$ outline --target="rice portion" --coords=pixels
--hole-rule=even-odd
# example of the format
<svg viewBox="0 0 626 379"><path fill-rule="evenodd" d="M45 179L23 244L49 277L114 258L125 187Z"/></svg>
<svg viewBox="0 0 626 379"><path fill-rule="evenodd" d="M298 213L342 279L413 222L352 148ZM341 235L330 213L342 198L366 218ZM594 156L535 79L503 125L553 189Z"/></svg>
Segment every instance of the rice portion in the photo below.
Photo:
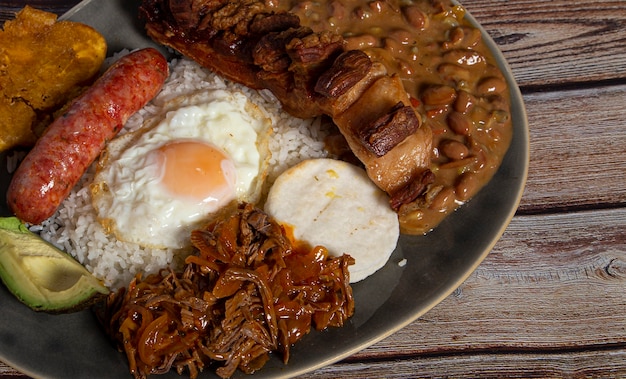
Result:
<svg viewBox="0 0 626 379"><path fill-rule="evenodd" d="M97 220L97 215L92 205L90 188L95 172L95 167L91 167L53 216L40 225L31 227L33 231L37 232L45 239L73 256L108 287L114 290L127 285L137 273L150 274L168 266L179 268L189 251L183 250L144 248L138 245L119 241L112 235L108 235ZM273 132L269 144L272 155L266 183L266 190L283 171L305 159L327 157L328 153L324 149L324 138L331 130L319 118L306 120L295 118L282 111L280 104L268 90L257 91L226 80L203 68L193 61L182 58L173 60L170 64L170 75L160 93L145 107L130 118L120 134L135 130L142 127L146 119L164 112L169 102L182 95L187 95L210 89L241 91L272 121Z"/></svg>

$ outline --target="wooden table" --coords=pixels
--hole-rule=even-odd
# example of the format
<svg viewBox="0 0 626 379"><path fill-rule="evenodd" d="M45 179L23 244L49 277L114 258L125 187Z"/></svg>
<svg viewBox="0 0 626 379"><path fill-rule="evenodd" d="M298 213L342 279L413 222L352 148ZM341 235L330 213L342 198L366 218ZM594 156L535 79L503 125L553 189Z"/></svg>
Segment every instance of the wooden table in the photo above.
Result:
<svg viewBox="0 0 626 379"><path fill-rule="evenodd" d="M424 316L393 335L341 362L308 374L304 378L423 377L569 377L626 377L626 2L622 0L554 0L549 2L522 0L467 0L462 3L496 40L511 66L523 93L530 125L531 155L528 181L519 209L505 233L487 258L460 288ZM34 4L61 13L68 9L67 5L57 6L51 1L29 1ZM25 376L0 362L0 375L19 379ZM24 2L3 2L20 7ZM8 8L4 7L0 16L7 17Z"/></svg>

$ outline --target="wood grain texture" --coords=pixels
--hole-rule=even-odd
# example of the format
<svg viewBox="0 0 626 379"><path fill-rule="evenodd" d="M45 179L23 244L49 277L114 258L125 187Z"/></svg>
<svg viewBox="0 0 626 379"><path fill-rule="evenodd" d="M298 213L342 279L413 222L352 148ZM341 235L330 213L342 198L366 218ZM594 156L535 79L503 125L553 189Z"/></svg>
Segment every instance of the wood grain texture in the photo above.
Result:
<svg viewBox="0 0 626 379"><path fill-rule="evenodd" d="M382 355L391 347L401 345L401 352L408 354L425 354L446 353L473 350L524 350L529 348L544 350L564 349L573 350L605 345L626 346L626 291L626 208L612 210L573 212L560 214L520 216L515 217L500 240L486 259L459 289L417 321L360 354L365 356Z"/></svg>
<svg viewBox="0 0 626 379"><path fill-rule="evenodd" d="M531 157L528 181L517 214L489 256L455 292L421 318L396 333L343 361L308 374L301 378L408 378L443 377L468 378L626 378L626 169L626 3L622 0L464 0L463 4L499 44L523 92L529 120ZM25 377L0 362L0 376Z"/></svg>
<svg viewBox="0 0 626 379"><path fill-rule="evenodd" d="M466 0L461 2L496 41L514 70L515 76L522 87L534 87L571 85L596 81L607 81L622 80L626 78L624 67L626 60L626 7L623 0L604 1L568 0L543 1L539 0Z"/></svg>
<svg viewBox="0 0 626 379"><path fill-rule="evenodd" d="M451 378L460 379L543 378L570 378L574 379L601 378L623 378L626 371L626 349L617 351L553 352L495 352L426 356L415 359L400 359L377 361L356 362L348 361L338 363L300 377L298 379L312 379L335 378L350 379L383 378L389 379L396 378Z"/></svg>
<svg viewBox="0 0 626 379"><path fill-rule="evenodd" d="M626 208L609 210L547 215L517 216L487 258L458 290L418 320L382 341L339 363L306 375L301 378L341 377L346 378L384 378L447 376L458 378L533 377L575 378L592 377L626 377L626 319L624 315L626 303Z"/></svg>
<svg viewBox="0 0 626 379"><path fill-rule="evenodd" d="M626 205L626 129L625 125L626 115L626 85L617 85L559 91L527 93L523 96L528 115L530 135L530 162L528 179L519 211L527 213L562 211L570 209L591 208L618 207Z"/></svg>

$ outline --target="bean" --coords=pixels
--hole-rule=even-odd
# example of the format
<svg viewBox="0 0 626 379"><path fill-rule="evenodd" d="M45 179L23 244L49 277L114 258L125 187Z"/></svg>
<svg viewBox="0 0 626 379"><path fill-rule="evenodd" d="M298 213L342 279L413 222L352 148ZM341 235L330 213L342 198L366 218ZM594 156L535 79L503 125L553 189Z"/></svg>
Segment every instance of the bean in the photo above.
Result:
<svg viewBox="0 0 626 379"><path fill-rule="evenodd" d="M439 170L444 170L455 169L456 171L460 170L463 171L471 166L475 166L477 159L475 156L470 156L470 157L460 160L446 162L439 165Z"/></svg>
<svg viewBox="0 0 626 379"><path fill-rule="evenodd" d="M461 160L469 155L469 151L468 147L464 144L456 140L446 139L441 142L439 146L439 150L447 157L452 160Z"/></svg>
<svg viewBox="0 0 626 379"><path fill-rule="evenodd" d="M452 112L447 116L447 121L448 125L452 131L458 135L467 136L471 134L474 128L473 121L466 115L462 113L456 112Z"/></svg>
<svg viewBox="0 0 626 379"><path fill-rule="evenodd" d="M389 37L395 40L404 45L406 45L410 43L414 40L413 34L406 30L402 29L397 29L389 33Z"/></svg>
<svg viewBox="0 0 626 379"><path fill-rule="evenodd" d="M368 6L369 4L370 9L376 13L381 13L385 10L387 9L387 4L383 1L379 0L375 0L370 2L369 2Z"/></svg>
<svg viewBox="0 0 626 379"><path fill-rule="evenodd" d="M454 110L461 113L466 113L470 111L473 107L475 103L475 99L471 94L466 91L459 91L457 94L457 98L454 105Z"/></svg>
<svg viewBox="0 0 626 379"><path fill-rule="evenodd" d="M471 112L471 118L474 122L477 129L484 129L487 125L490 119L490 115L491 115L490 111L480 104L477 103L474 107Z"/></svg>
<svg viewBox="0 0 626 379"><path fill-rule="evenodd" d="M482 170L488 162L488 160L487 156L483 147L477 144L476 144L471 148L471 152L473 159L474 157L473 170L475 171Z"/></svg>
<svg viewBox="0 0 626 379"><path fill-rule="evenodd" d="M429 23L428 16L421 11L417 6L407 6L402 8L402 12L405 18L409 24L419 30L423 30L427 28Z"/></svg>
<svg viewBox="0 0 626 379"><path fill-rule="evenodd" d="M497 110L506 110L508 107L508 101L503 96L499 95L491 95L493 96L489 96L489 102L491 106L492 109Z"/></svg>
<svg viewBox="0 0 626 379"><path fill-rule="evenodd" d="M480 183L476 174L471 172L466 172L461 175L457 180L455 187L455 192L457 197L462 201L468 200L471 196L477 192L480 186Z"/></svg>
<svg viewBox="0 0 626 379"><path fill-rule="evenodd" d="M455 200L455 192L453 188L445 186L434 197L428 208L435 210L442 212L448 210Z"/></svg>
<svg viewBox="0 0 626 379"><path fill-rule="evenodd" d="M353 12L354 16L359 20L363 20L367 19L371 17L371 13L370 11L365 9L362 7L358 7L353 10Z"/></svg>
<svg viewBox="0 0 626 379"><path fill-rule="evenodd" d="M343 20L345 16L346 12L346 9L344 5L339 1L331 1L329 4L329 13L330 17L339 20Z"/></svg>
<svg viewBox="0 0 626 379"><path fill-rule="evenodd" d="M345 38L346 44L346 50L359 50L368 47L375 47L378 43L378 39L374 36L370 34L363 34L355 36Z"/></svg>
<svg viewBox="0 0 626 379"><path fill-rule="evenodd" d="M468 81L470 78L470 71L467 69L458 65L450 63L443 63L439 65L437 69L442 78L446 80L453 80L457 82L462 81Z"/></svg>
<svg viewBox="0 0 626 379"><path fill-rule="evenodd" d="M294 5L293 10L294 12L299 13L303 13L310 12L313 8L314 5L312 1L303 1ZM280 0L271 0L272 7L277 6L280 2ZM276 3L276 5L272 4Z"/></svg>
<svg viewBox="0 0 626 379"><path fill-rule="evenodd" d="M456 98L456 91L453 87L442 85L438 86L433 86L429 87L423 92L422 97L424 104L429 105L434 105L439 106L452 104Z"/></svg>
<svg viewBox="0 0 626 379"><path fill-rule="evenodd" d="M395 60L397 61L398 68L401 74L405 77L410 78L414 73L412 65L410 65L407 61L400 59Z"/></svg>
<svg viewBox="0 0 626 379"><path fill-rule="evenodd" d="M471 50L460 49L456 49L445 53L443 57L444 61L457 64L465 67L482 66L486 66L486 58L478 52Z"/></svg>
<svg viewBox="0 0 626 379"><path fill-rule="evenodd" d="M465 34L463 43L464 47L473 47L477 45L480 41L483 38L479 29L464 27Z"/></svg>
<svg viewBox="0 0 626 379"><path fill-rule="evenodd" d="M384 38L383 43L384 41L384 48L388 51L393 55L396 56L400 55L404 52L404 48L401 43L400 43L394 39L390 38Z"/></svg>
<svg viewBox="0 0 626 379"><path fill-rule="evenodd" d="M494 94L499 94L505 91L507 87L505 81L499 78L495 77L487 77L479 82L476 89L477 94L481 96L486 96Z"/></svg>
<svg viewBox="0 0 626 379"><path fill-rule="evenodd" d="M448 40L443 43L442 46L445 50L450 49L456 47L454 46L460 45L463 40L465 36L465 33L462 27L456 27L452 29L449 32Z"/></svg>
<svg viewBox="0 0 626 379"><path fill-rule="evenodd" d="M312 12L308 17L312 23L318 23L322 21L322 17L321 17L320 13L316 12Z"/></svg>

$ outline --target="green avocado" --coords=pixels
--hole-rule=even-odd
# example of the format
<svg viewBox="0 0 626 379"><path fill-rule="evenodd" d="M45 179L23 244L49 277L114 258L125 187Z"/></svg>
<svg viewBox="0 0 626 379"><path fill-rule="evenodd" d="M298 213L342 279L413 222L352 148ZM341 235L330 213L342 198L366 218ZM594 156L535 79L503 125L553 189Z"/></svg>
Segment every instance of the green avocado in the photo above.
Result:
<svg viewBox="0 0 626 379"><path fill-rule="evenodd" d="M101 299L111 291L80 264L70 256L30 231L20 220L14 217L2 217L0 221L0 278L5 285L20 301L36 311L41 311L51 313L68 313L84 309Z"/></svg>

